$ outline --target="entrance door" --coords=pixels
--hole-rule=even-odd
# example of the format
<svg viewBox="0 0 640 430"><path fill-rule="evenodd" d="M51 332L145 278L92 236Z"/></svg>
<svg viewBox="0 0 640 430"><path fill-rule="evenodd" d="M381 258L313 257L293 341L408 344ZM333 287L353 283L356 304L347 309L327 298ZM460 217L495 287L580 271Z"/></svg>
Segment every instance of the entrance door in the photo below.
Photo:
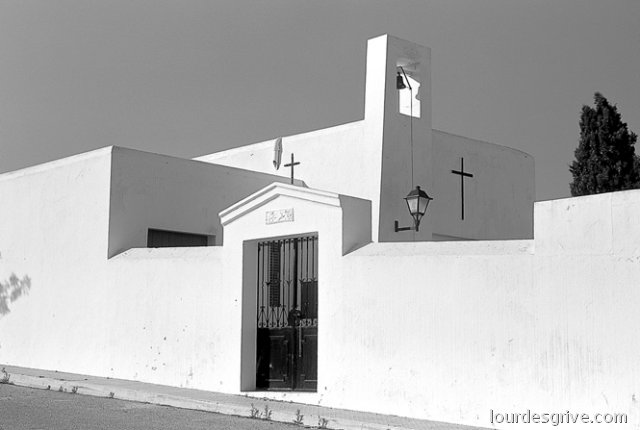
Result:
<svg viewBox="0 0 640 430"><path fill-rule="evenodd" d="M256 385L258 389L313 391L317 390L317 375L318 279L317 275L318 257L318 236L306 236L276 240L265 241L258 244L257 319L257 369Z"/></svg>

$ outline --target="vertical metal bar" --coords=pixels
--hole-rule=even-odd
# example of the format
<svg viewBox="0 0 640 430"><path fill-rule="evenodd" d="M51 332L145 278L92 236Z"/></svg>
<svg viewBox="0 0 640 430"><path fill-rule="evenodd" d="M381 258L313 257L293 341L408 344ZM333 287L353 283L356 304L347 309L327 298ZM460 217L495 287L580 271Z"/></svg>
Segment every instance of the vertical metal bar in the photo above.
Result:
<svg viewBox="0 0 640 430"><path fill-rule="evenodd" d="M272 323L274 327L278 327L279 323L280 287L281 277L280 273L281 269L281 262L280 245L278 241L272 241L270 242L272 247L271 254L272 259L270 266L272 272L271 277L270 297L271 315Z"/></svg>
<svg viewBox="0 0 640 430"><path fill-rule="evenodd" d="M282 309L282 327L286 327L288 324L288 299L287 295L288 287L288 262L289 256L288 247L288 243L286 239L281 240L282 257L281 255L282 261L281 266L282 272L281 295Z"/></svg>
<svg viewBox="0 0 640 430"><path fill-rule="evenodd" d="M317 252L318 248L318 237L313 236L313 248L312 246L313 253L313 267L312 269L314 285L314 305L313 314L315 319L319 318L318 317L318 303L319 299L318 282L318 276L317 269L316 258L318 258Z"/></svg>
<svg viewBox="0 0 640 430"><path fill-rule="evenodd" d="M289 242L289 255L288 257L289 269L288 273L289 277L288 287L289 305L289 312L295 308L295 297L294 292L292 288L293 282L295 275L294 258L295 254L294 243L293 239L289 239L288 244Z"/></svg>
<svg viewBox="0 0 640 430"><path fill-rule="evenodd" d="M278 280L280 269L280 263L279 265L277 254L279 250L277 241L272 241L272 248L270 253L271 257L270 266L271 273L270 278L270 303L272 315L272 320L277 328L279 322L277 306L276 300L277 298L276 287L273 282L279 281ZM277 269L275 268L277 263Z"/></svg>
<svg viewBox="0 0 640 430"><path fill-rule="evenodd" d="M271 328L273 325L273 310L270 301L270 285L268 285L268 293L264 294L267 296L265 302L266 300L267 312L267 319ZM269 282L271 282L272 270L271 264L272 242L268 242L268 247L269 251L266 256L266 262L268 269Z"/></svg>
<svg viewBox="0 0 640 430"><path fill-rule="evenodd" d="M272 318L276 327L278 327L280 323L279 301L281 274L281 258L280 241L272 241L272 254L273 262L271 263L273 272L272 279L272 308Z"/></svg>
<svg viewBox="0 0 640 430"><path fill-rule="evenodd" d="M287 238L286 243L286 261L287 267L286 274L287 278L286 285L285 294L287 302L286 306L287 314L287 322L284 326L288 326L288 317L291 310L291 298L290 294L291 284L291 240Z"/></svg>
<svg viewBox="0 0 640 430"><path fill-rule="evenodd" d="M308 318L310 313L309 304L310 299L309 294L309 286L310 282L309 271L309 245L310 239L308 236L305 240L305 275L304 277L305 281L304 286L305 290L304 299L305 297L304 308L304 317Z"/></svg>
<svg viewBox="0 0 640 430"><path fill-rule="evenodd" d="M281 326L286 327L289 325L289 315L291 303L291 298L289 297L289 293L291 281L291 276L289 272L291 271L291 243L288 238L283 240L285 253L284 264L284 274L286 281L282 285L282 294L285 298L286 302L283 308L285 310L284 314L285 318L284 324Z"/></svg>
<svg viewBox="0 0 640 430"><path fill-rule="evenodd" d="M269 271L269 262L268 262L270 251L269 243L264 241L263 248L263 256L262 261L263 265L262 270L262 297L265 315L265 326L269 327L270 323L269 314L269 303L267 295L265 291L266 280L269 276L268 269Z"/></svg>
<svg viewBox="0 0 640 430"><path fill-rule="evenodd" d="M287 274L286 276L287 256L287 247L286 240L280 240L280 246L281 254L280 271L281 275L280 288L282 310L283 320L281 325L282 327L286 326L286 312L284 312L287 305L286 292Z"/></svg>
<svg viewBox="0 0 640 430"><path fill-rule="evenodd" d="M305 274L304 278L308 279L309 271L309 246L310 238L308 237L304 239L305 245Z"/></svg>
<svg viewBox="0 0 640 430"><path fill-rule="evenodd" d="M261 283L261 295L263 318L263 326L267 328L269 323L268 316L268 300L265 293L265 284L267 265L264 260L268 258L268 244L263 242L262 252L262 256Z"/></svg>
<svg viewBox="0 0 640 430"><path fill-rule="evenodd" d="M261 286L261 292L263 311L264 327L269 327L269 310L268 295L266 290L267 286L268 278L268 252L269 250L268 243L264 242L262 252Z"/></svg>
<svg viewBox="0 0 640 430"><path fill-rule="evenodd" d="M461 158L461 219L464 220L464 158Z"/></svg>
<svg viewBox="0 0 640 430"><path fill-rule="evenodd" d="M286 281L286 274L285 270L286 262L286 250L284 242L280 240L277 241L278 247L279 258L278 275L278 292L279 298L278 303L278 319L277 323L278 327L281 327L284 319L283 314L283 310L285 306L285 300L283 292Z"/></svg>
<svg viewBox="0 0 640 430"><path fill-rule="evenodd" d="M288 240L284 239L281 241L282 245L282 282L281 286L282 304L282 327L287 327L288 323L288 308L289 304L288 291L289 277L288 273L289 269L289 245Z"/></svg>
<svg viewBox="0 0 640 430"><path fill-rule="evenodd" d="M257 284L256 293L257 294L256 301L256 309L257 327L260 327L260 267L261 249L261 245L262 244L258 243L257 268L257 275L256 280Z"/></svg>
<svg viewBox="0 0 640 430"><path fill-rule="evenodd" d="M298 238L293 239L294 257L293 285L294 285L293 294L293 303L294 307L298 307L298 293L297 289L298 283Z"/></svg>
<svg viewBox="0 0 640 430"><path fill-rule="evenodd" d="M287 308L288 314L289 316L294 307L293 298L291 287L292 283L292 259L293 253L292 249L293 243L292 239L287 239L287 252L288 250L287 258L287 262L288 266L287 271L287 297L288 303Z"/></svg>

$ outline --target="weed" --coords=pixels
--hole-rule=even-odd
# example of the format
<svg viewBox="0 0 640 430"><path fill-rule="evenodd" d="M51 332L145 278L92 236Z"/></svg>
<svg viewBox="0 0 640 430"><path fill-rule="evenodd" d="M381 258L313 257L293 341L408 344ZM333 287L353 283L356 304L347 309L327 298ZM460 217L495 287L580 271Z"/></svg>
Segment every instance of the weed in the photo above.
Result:
<svg viewBox="0 0 640 430"><path fill-rule="evenodd" d="M50 390L51 389L51 385L48 385L46 389L46 390Z"/></svg>
<svg viewBox="0 0 640 430"><path fill-rule="evenodd" d="M77 394L78 388L80 387L76 386L73 386L71 390L72 394Z"/></svg>
<svg viewBox="0 0 640 430"><path fill-rule="evenodd" d="M58 390L59 392L63 392L64 390L63 386L61 385Z"/></svg>
<svg viewBox="0 0 640 430"><path fill-rule="evenodd" d="M297 409L296 413L296 417L293 421L294 424L301 425L303 424L303 420L304 416L303 413L302 415L300 409Z"/></svg>
<svg viewBox="0 0 640 430"><path fill-rule="evenodd" d="M113 399L115 395L115 394L114 392L110 392L108 397L111 399Z"/></svg>
<svg viewBox="0 0 640 430"><path fill-rule="evenodd" d="M8 384L10 380L10 375L3 366L1 373L3 374L1 378L0 376L0 384Z"/></svg>
<svg viewBox="0 0 640 430"><path fill-rule="evenodd" d="M269 409L268 405L265 405L264 411L262 413L252 402L250 413L250 417L256 419L271 420L272 410Z"/></svg>
<svg viewBox="0 0 640 430"><path fill-rule="evenodd" d="M319 417L318 424L318 428L322 429L326 429L329 421L325 418Z"/></svg>
<svg viewBox="0 0 640 430"><path fill-rule="evenodd" d="M251 418L257 419L260 418L260 411L256 408L255 407L253 403L252 402L251 407L250 414Z"/></svg>
<svg viewBox="0 0 640 430"><path fill-rule="evenodd" d="M263 415L262 419L267 420L271 420L272 410L269 409L268 405L265 404L264 412Z"/></svg>

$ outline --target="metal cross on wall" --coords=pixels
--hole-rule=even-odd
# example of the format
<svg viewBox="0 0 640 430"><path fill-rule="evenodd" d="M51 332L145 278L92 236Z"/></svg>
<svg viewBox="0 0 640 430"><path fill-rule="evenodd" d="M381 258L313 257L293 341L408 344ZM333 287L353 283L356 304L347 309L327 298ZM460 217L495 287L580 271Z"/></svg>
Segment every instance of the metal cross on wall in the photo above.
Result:
<svg viewBox="0 0 640 430"><path fill-rule="evenodd" d="M294 184L294 168L295 166L300 164L300 162L294 162L294 155L292 152L291 157L291 163L285 164L284 167L291 167L291 177L290 182L292 184Z"/></svg>
<svg viewBox="0 0 640 430"><path fill-rule="evenodd" d="M464 171L464 158L461 158L461 167L459 171L453 170L451 170L451 173L455 174L460 175L461 187L461 219L464 220L464 178L467 177L473 177L473 174L468 173Z"/></svg>

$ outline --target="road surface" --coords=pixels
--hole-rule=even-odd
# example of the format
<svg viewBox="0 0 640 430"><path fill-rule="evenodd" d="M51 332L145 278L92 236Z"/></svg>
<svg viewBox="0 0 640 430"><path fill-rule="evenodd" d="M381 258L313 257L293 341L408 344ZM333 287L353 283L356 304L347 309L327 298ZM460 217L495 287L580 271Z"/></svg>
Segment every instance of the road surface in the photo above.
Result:
<svg viewBox="0 0 640 430"><path fill-rule="evenodd" d="M298 426L255 419L227 416L219 414L103 398L53 391L32 389L6 384L0 384L0 430L151 430L291 430L300 430Z"/></svg>

